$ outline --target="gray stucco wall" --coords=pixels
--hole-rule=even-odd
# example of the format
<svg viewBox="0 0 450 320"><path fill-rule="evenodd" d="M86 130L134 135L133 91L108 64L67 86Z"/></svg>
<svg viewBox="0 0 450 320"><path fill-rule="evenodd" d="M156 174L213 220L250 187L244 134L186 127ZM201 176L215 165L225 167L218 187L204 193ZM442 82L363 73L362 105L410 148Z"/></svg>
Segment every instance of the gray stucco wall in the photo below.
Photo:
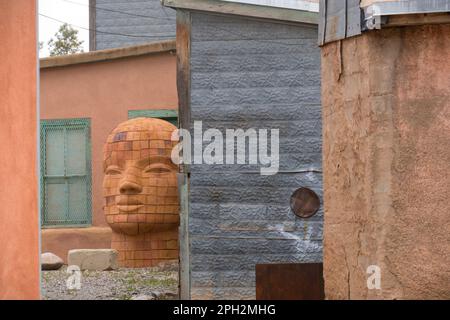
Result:
<svg viewBox="0 0 450 320"><path fill-rule="evenodd" d="M174 10L161 5L160 0L96 0L95 29L101 32L96 32L96 50L121 47L163 40L174 39L176 34L176 19Z"/></svg>
<svg viewBox="0 0 450 320"><path fill-rule="evenodd" d="M280 173L273 176L261 176L258 167L249 165L216 166L202 165L191 165L189 204L190 265L191 269L191 298L196 299L251 299L255 297L255 265L261 263L306 262L322 262L322 229L323 211L308 220L300 220L290 211L289 200L293 191L302 186L309 187L322 196L321 151L320 62L320 51L317 45L317 28L312 26L289 25L240 17L192 13L191 56L191 122L203 120L203 128L233 129L264 128L280 129ZM310 172L311 168L320 172Z"/></svg>

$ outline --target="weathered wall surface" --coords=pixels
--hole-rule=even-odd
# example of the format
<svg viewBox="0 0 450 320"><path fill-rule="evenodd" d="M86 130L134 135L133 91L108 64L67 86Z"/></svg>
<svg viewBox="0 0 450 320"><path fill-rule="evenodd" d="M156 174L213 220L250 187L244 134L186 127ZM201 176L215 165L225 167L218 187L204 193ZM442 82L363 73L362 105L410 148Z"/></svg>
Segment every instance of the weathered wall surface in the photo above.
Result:
<svg viewBox="0 0 450 320"><path fill-rule="evenodd" d="M450 25L435 25L381 30L343 41L341 50L338 41L322 47L322 85L324 156L325 221L324 234L324 270L326 295L328 299L450 299L450 217L448 213L450 209L450 142L450 54ZM370 265L378 265L381 269L381 290L368 290L366 269Z"/></svg>
<svg viewBox="0 0 450 320"><path fill-rule="evenodd" d="M37 83L36 79L37 71L36 7L35 1L23 0L12 1L0 0L0 76L0 118L2 122L0 129L1 146L0 155L0 187L2 191L0 195L0 216L1 220L0 243L0 299L39 299L40 292L39 273L39 235L37 149Z"/></svg>
<svg viewBox="0 0 450 320"><path fill-rule="evenodd" d="M191 278L191 298L196 299L255 299L255 265L260 263L305 262L322 262L322 212L307 221L296 218L289 208L289 200L293 191L302 186L310 187L322 196L322 178L320 173L307 172L311 169L321 170L320 52L317 46L317 28L283 24L237 17L192 13L191 56L191 121L203 121L203 130L215 127L225 134L225 129L272 128L280 130L280 170L285 171L273 176L260 176L259 167L248 165L191 165L189 223Z"/></svg>
<svg viewBox="0 0 450 320"><path fill-rule="evenodd" d="M120 0L95 0L96 6L95 22L96 36L96 50L121 47L163 40L174 39L176 31L175 10L161 6L160 0L134 0L130 1Z"/></svg>

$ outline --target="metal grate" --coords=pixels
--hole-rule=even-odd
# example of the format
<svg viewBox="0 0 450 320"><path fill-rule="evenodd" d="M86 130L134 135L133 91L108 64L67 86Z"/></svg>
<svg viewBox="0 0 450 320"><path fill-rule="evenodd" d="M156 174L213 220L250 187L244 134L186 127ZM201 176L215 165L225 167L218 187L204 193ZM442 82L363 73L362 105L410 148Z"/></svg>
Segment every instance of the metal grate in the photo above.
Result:
<svg viewBox="0 0 450 320"><path fill-rule="evenodd" d="M91 166L90 119L62 119L60 120L41 120L41 130L40 134L41 142L41 202L42 226L47 227L91 225Z"/></svg>
<svg viewBox="0 0 450 320"><path fill-rule="evenodd" d="M165 110L129 110L128 113L128 119L131 119L140 117L157 118L165 120L169 122L178 127L178 112L175 110L167 110L163 109Z"/></svg>

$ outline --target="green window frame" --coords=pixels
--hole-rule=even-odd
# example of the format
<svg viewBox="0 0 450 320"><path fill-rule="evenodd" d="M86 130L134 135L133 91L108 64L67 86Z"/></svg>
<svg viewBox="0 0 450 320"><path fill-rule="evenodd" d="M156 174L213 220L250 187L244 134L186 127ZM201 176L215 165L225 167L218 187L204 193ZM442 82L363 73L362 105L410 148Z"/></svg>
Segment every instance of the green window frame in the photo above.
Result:
<svg viewBox="0 0 450 320"><path fill-rule="evenodd" d="M40 142L41 160L40 164L41 202L41 227L71 227L90 226L92 222L92 195L91 140L91 119L83 118L75 119L62 119L40 120Z"/></svg>
<svg viewBox="0 0 450 320"><path fill-rule="evenodd" d="M141 117L157 118L165 120L173 124L177 127L178 127L178 111L176 110L163 109L160 109L156 110L129 110L128 113L128 119L131 119Z"/></svg>

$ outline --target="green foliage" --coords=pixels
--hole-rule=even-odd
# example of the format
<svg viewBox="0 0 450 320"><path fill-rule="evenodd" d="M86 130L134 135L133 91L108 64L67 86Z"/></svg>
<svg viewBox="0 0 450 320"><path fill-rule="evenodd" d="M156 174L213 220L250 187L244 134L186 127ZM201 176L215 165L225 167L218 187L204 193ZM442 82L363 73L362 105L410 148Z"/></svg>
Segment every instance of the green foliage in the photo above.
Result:
<svg viewBox="0 0 450 320"><path fill-rule="evenodd" d="M65 55L83 52L82 47L83 41L78 40L78 30L76 30L66 23L61 26L58 31L55 35L56 40L52 38L48 43L50 55L51 56Z"/></svg>

